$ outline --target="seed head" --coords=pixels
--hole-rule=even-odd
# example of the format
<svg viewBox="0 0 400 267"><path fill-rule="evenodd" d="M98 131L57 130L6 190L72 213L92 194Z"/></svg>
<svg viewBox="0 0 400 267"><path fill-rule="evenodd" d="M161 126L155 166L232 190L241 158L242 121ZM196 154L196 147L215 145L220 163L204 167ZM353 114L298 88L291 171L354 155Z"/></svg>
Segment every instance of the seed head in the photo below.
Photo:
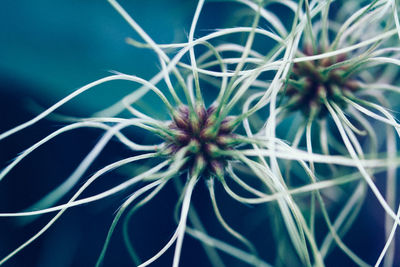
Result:
<svg viewBox="0 0 400 267"><path fill-rule="evenodd" d="M201 105L195 106L195 113L192 114L187 106L180 106L173 114L173 121L169 124L169 129L172 133L170 138L166 139L167 149L171 156L181 149L186 148L189 159L188 163L183 167L192 171L199 171L198 168L203 168L205 172L214 175L220 176L228 158L220 153L221 151L233 149L235 144L234 140L233 127L232 121L235 120L233 116L226 117L221 123L217 124L218 118L217 109L213 106L207 109Z"/></svg>
<svg viewBox="0 0 400 267"><path fill-rule="evenodd" d="M294 64L292 73L289 78L289 82L286 93L289 98L287 105L288 109L295 111L300 110L308 117L312 114L319 118L326 116L329 113L324 104L324 100L332 101L344 110L347 104L342 100L342 96L358 90L357 79L350 74L349 65L342 65L329 69L333 65L342 62L346 60L346 54L340 54L338 56L311 61L298 62ZM307 46L304 52L307 55L313 55L312 50Z"/></svg>

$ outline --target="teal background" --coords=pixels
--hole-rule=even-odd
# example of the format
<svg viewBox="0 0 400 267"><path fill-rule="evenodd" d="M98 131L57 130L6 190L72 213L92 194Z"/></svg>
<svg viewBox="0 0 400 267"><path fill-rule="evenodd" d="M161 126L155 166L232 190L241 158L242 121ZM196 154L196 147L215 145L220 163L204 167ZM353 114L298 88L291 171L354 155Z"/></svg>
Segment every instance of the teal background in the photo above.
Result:
<svg viewBox="0 0 400 267"><path fill-rule="evenodd" d="M48 107L69 93L86 84L110 74L111 69L149 79L161 68L152 50L139 49L126 44L125 37L139 38L107 1L81 0L36 1L22 0L3 0L0 9L0 124L1 133L33 117L40 108ZM68 211L49 231L7 263L5 267L34 266L46 267L81 266L93 266L100 252L109 226L117 209L130 192L124 192L105 200ZM33 154L0 183L0 212L22 210L62 182L74 169L101 137L102 131L82 130L61 136ZM186 40L197 1L170 0L128 1L119 1L157 43L181 42ZM175 226L172 216L173 209L178 197L171 183L149 206L145 206L137 216L140 220L134 222L136 245L141 255L149 257L162 247L171 235ZM229 198L217 184L217 197L228 222L256 244L265 261L273 262L276 251L273 235L269 231L269 221L277 216L262 206L257 207L241 205ZM384 245L382 220L383 212L373 209L377 206L375 198L370 195L351 233L344 239L349 246L371 263L377 258L378 249ZM61 113L86 116L117 100L138 87L128 83L113 82L96 88L63 107ZM62 123L44 120L33 127L0 142L0 160L2 168L19 153L48 134L61 127ZM3 257L26 240L50 219L52 215L47 215L22 228L18 220L0 218L0 257ZM204 182L200 180L194 195L194 202L210 231L221 238L241 248L239 243L223 231L213 215ZM206 17L202 17L198 28L203 29L199 35L222 25L229 19L230 3L220 4L212 3L205 7ZM117 227L103 266L131 266L121 235L121 227ZM210 266L198 241L185 236L182 266ZM116 142L112 142L87 173L85 178L108 163L133 154ZM125 180L128 175L116 174L103 178L97 186L87 192L87 196L100 192ZM327 266L351 266L352 262L342 253L336 251L329 257ZM173 248L152 266L171 266ZM227 266L248 266L227 256L223 256ZM139 132L133 132L134 140L142 141L146 134ZM256 44L263 50L263 44ZM374 245L369 240L376 240Z"/></svg>

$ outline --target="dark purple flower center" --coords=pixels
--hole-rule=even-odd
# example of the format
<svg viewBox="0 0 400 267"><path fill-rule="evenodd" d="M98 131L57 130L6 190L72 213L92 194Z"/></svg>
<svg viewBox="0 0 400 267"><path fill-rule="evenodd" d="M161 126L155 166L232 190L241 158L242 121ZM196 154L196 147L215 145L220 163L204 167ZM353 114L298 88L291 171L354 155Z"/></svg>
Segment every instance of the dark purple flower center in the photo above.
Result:
<svg viewBox="0 0 400 267"><path fill-rule="evenodd" d="M341 54L334 57L311 61L298 62L293 65L292 73L289 79L289 83L285 95L289 97L288 104L288 109L294 111L301 110L307 116L314 112L314 116L321 118L327 115L328 111L324 103L324 98L328 101L332 101L342 109L346 109L346 104L342 97L346 94L358 90L357 80L353 76L353 71L350 64L346 64L330 67L335 64L340 63L346 60L346 55ZM309 56L313 55L310 49L306 49L305 54Z"/></svg>
<svg viewBox="0 0 400 267"><path fill-rule="evenodd" d="M218 115L216 110L213 106L207 109L203 107L196 107L195 114L191 114L187 106L180 106L177 110L169 127L173 134L167 144L173 154L187 146L188 150L186 154L189 158L188 163L183 167L192 169L196 162L200 160L205 164L204 170L210 173L217 173L223 170L226 163L227 157L223 155L219 152L233 149L234 143L234 138L232 121L232 117L227 117L218 124Z"/></svg>

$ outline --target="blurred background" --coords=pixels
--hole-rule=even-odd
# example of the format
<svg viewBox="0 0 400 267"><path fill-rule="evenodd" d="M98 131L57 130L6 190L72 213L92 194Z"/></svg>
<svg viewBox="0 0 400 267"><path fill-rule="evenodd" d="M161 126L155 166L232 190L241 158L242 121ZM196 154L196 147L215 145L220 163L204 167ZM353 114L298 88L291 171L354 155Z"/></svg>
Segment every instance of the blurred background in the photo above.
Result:
<svg viewBox="0 0 400 267"><path fill-rule="evenodd" d="M110 74L112 70L136 75L143 78L150 78L158 69L154 55L150 50L134 48L125 42L125 38L130 37L137 39L137 35L107 1L30 1L6 1L2 2L3 6L0 11L0 72L3 90L16 95L22 100L26 98L32 98L40 104L47 106L76 89L90 82ZM167 43L184 40L186 35L196 1L169 1L156 0L152 1L120 1L127 10L158 43ZM91 98L91 94L85 95L79 108L83 110L95 109L104 101L117 98L116 94L119 88L113 88L106 90L100 90L101 94L96 94L96 99ZM13 83L14 86L7 86L6 83Z"/></svg>
<svg viewBox="0 0 400 267"><path fill-rule="evenodd" d="M113 8L105 1L59 0L20 1L2 0L0 11L0 133L31 118L43 108L48 107L83 85L108 75L113 70L149 79L161 69L157 59L151 50L134 48L125 42L126 37L138 39L137 35ZM94 266L101 249L116 210L130 192L123 193L101 201L69 210L50 230L3 266L38 266L43 267ZM63 181L74 169L101 137L102 131L86 129L66 134L47 144L25 160L0 183L0 212L19 211L27 208ZM140 1L135 0L119 2L157 43L182 42L186 40L197 1L165 0ZM134 232L135 247L143 258L151 257L172 235L175 225L172 214L178 196L174 187L171 183L153 201L138 212L131 226ZM268 230L274 208L264 206L250 207L239 204L228 197L217 184L217 198L228 222L261 248L259 252L262 258L273 263L276 251L274 237ZM384 244L382 219L384 215L382 211L373 209L376 204L375 198L368 198L352 232L345 238L346 243L369 262L374 262ZM119 99L136 88L127 83L113 82L96 88L61 108L60 112L71 115L87 116ZM0 218L0 258L2 258L29 238L48 222L53 214L43 216L29 224L21 220ZM38 124L0 142L0 168L32 144L63 125L59 122L44 120ZM211 233L239 247L242 245L225 233L215 219L204 182L200 181L193 198L198 211ZM197 28L207 31L223 27L235 9L231 3L212 3L206 5L203 13L209 15L201 18ZM121 227L117 227L102 266L132 266L122 239ZM199 242L187 236L184 241L182 266L210 266ZM132 156L132 152L113 141L86 174L88 175L109 163L125 157ZM123 173L114 173L101 180L94 189L89 189L85 195L89 196L102 191L125 180L130 170L125 169ZM352 262L342 253L336 250L329 258L327 266L352 266ZM173 254L171 250L152 266L170 266ZM228 256L223 256L227 266L249 266ZM138 131L135 140L149 141L144 134Z"/></svg>

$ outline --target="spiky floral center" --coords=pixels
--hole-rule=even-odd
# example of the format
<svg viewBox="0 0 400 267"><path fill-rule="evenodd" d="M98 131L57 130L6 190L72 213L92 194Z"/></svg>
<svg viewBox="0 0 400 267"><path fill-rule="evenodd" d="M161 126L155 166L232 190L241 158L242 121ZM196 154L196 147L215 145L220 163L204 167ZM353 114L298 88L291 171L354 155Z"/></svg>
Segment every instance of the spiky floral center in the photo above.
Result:
<svg viewBox="0 0 400 267"><path fill-rule="evenodd" d="M299 62L294 64L291 76L290 76L286 94L289 98L288 106L290 110L300 110L308 117L312 114L320 118L326 116L328 112L323 100L331 101L338 105L342 109L346 109L346 104L342 97L346 94L358 90L357 80L351 74L350 66L346 64L340 66L329 68L334 64L342 62L346 60L346 55L342 54L337 56L319 60ZM312 49L306 49L305 54L309 56L313 55Z"/></svg>
<svg viewBox="0 0 400 267"><path fill-rule="evenodd" d="M221 172L226 164L227 157L220 154L220 152L226 150L233 149L235 141L233 132L232 117L227 117L218 124L218 115L216 109L213 107L206 109L202 106L196 107L196 112L190 112L188 106L181 106L176 111L173 117L173 122L168 126L172 133L171 139L167 141L168 146L172 154L186 147L188 151L186 155L190 158L184 168L193 169L198 162L202 162L204 171L214 174L221 175Z"/></svg>

